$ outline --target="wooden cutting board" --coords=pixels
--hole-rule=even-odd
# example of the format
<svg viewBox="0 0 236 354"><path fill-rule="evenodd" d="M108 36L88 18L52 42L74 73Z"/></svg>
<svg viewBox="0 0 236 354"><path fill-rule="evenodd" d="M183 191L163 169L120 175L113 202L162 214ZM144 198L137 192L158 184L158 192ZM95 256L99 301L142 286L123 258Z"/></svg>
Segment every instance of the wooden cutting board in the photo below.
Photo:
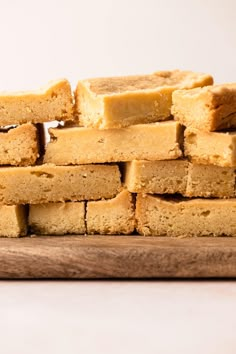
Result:
<svg viewBox="0 0 236 354"><path fill-rule="evenodd" d="M0 239L0 278L14 279L57 278L79 279L112 278L177 278L236 277L236 238L188 238L176 239L164 237L118 236L45 236L39 237L34 236L16 239Z"/></svg>

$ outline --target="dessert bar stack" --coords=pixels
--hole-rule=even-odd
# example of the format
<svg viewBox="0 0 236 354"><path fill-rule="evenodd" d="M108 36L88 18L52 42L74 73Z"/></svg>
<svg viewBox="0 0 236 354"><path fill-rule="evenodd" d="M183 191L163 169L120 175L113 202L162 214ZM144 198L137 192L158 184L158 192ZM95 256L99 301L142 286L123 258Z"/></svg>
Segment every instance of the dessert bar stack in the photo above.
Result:
<svg viewBox="0 0 236 354"><path fill-rule="evenodd" d="M45 166L41 166L41 161L43 156L45 143L43 123L57 120L62 121L71 120L73 117L73 103L70 85L67 80L61 80L52 82L44 88L34 92L0 93L0 124L1 128L0 135L0 236L11 237L15 237L27 235L29 231L28 226L28 216L29 204L35 201L35 196L38 192L37 199L43 198L47 199L40 176L45 175L44 170Z"/></svg>
<svg viewBox="0 0 236 354"><path fill-rule="evenodd" d="M3 128L0 134L0 235L14 237L35 233L41 235L92 234L127 234L183 236L218 235L236 235L235 169L236 157L234 132L210 132L219 129L233 129L236 125L236 92L234 85L212 86L213 80L210 75L176 70L158 72L148 75L90 79L78 82L74 95L67 80L54 81L47 87L36 92L0 95L0 124ZM60 122L57 127L49 129L50 140L46 145L43 123L56 120ZM225 223L219 220L224 217Z"/></svg>
<svg viewBox="0 0 236 354"><path fill-rule="evenodd" d="M91 234L132 234L135 230L135 195L125 184L125 163L131 161L151 161L166 160L171 161L182 157L181 145L183 138L183 129L180 123L173 120L171 116L172 92L178 88L192 88L212 83L212 78L208 75L189 72L174 71L170 72L157 72L151 75L123 77L99 78L79 81L75 91L75 121L62 127L49 129L51 140L47 146L43 162L64 166L71 166L91 164L116 167L120 169L122 181L119 192L114 198L97 201L90 201L88 197L85 206L85 213L86 233Z"/></svg>
<svg viewBox="0 0 236 354"><path fill-rule="evenodd" d="M179 197L162 197L155 195L139 195L136 204L136 214L139 232L148 235L154 234L159 235L166 234L172 236L201 236L208 235L221 236L225 235L236 236L236 196L235 181L236 159L236 117L236 84L225 84L187 90L176 90L173 94L172 112L174 119L186 127L184 134L184 155L187 160L177 167L169 171L162 166L163 173L157 166L154 175L154 181L159 180L155 185L149 184L144 193L161 193L159 189L161 179L170 178L178 190L185 198ZM144 167L139 164L133 165L128 165L128 182L134 189L137 182L133 180L134 174L132 170L137 169L144 179L147 178L147 169L143 170Z"/></svg>

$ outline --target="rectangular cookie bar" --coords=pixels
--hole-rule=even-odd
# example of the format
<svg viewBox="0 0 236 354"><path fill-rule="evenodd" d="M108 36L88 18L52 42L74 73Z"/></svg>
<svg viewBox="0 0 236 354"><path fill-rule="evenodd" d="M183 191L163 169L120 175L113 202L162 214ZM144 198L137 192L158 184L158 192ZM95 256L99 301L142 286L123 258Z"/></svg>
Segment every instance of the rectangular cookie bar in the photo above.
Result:
<svg viewBox="0 0 236 354"><path fill-rule="evenodd" d="M131 234L134 230L135 226L134 209L134 204L132 199L132 195L127 190L122 190L115 198L108 200L104 200L93 202L88 202L87 205L86 217L87 227L87 234L109 234L113 235L118 234Z"/></svg>
<svg viewBox="0 0 236 354"><path fill-rule="evenodd" d="M150 236L169 236L176 237L199 236L236 236L236 199L191 199L185 200L170 198L164 198L153 195L138 194L137 198L136 207L137 230L141 235Z"/></svg>
<svg viewBox="0 0 236 354"><path fill-rule="evenodd" d="M46 165L27 167L0 167L0 203L5 204L37 204L53 202L78 201L87 200L97 200L103 198L113 198L120 190L121 185L119 169L117 165L94 165L72 166L57 166L50 164Z"/></svg>
<svg viewBox="0 0 236 354"><path fill-rule="evenodd" d="M183 155L180 148L180 144L183 138L182 131L182 126L177 122L170 121L166 122L149 124L136 125L120 129L108 129L104 130L80 127L60 128L52 128L49 130L51 138L51 142L47 146L44 161L46 163L54 163L60 165L98 163L128 161L135 159L157 160L170 159L175 159Z"/></svg>
<svg viewBox="0 0 236 354"><path fill-rule="evenodd" d="M97 128L119 128L137 124L142 124L151 123L167 119L171 115L172 94L175 89L199 87L212 84L213 80L211 76L206 74L175 70L176 71L162 71L147 75L127 76L121 77L97 78L79 81L75 93L75 109L76 113L79 117L79 124L83 126Z"/></svg>
<svg viewBox="0 0 236 354"><path fill-rule="evenodd" d="M185 160L176 160L154 161L134 160L123 165L123 173L124 183L128 190L133 193L140 193L163 194L168 193L173 194L177 193L184 194L186 191L187 180L188 174L188 167L189 163Z"/></svg>
<svg viewBox="0 0 236 354"><path fill-rule="evenodd" d="M211 164L220 166L225 167L236 167L236 132L206 132L202 131L192 128L186 128L184 135L184 154L190 158L194 162L200 164Z"/></svg>
<svg viewBox="0 0 236 354"><path fill-rule="evenodd" d="M20 205L10 205L12 206L4 205L0 205L0 237L16 237L23 236L27 235L27 214L26 209L24 206Z"/></svg>
<svg viewBox="0 0 236 354"><path fill-rule="evenodd" d="M231 198L235 196L235 175L234 168L216 166L214 165L203 165L189 163L188 176L186 192L184 194L185 196L190 197L203 197L207 198L211 197L220 198Z"/></svg>
<svg viewBox="0 0 236 354"><path fill-rule="evenodd" d="M85 202L67 202L65 203L50 203L30 205L29 208L29 217L28 221L31 233L35 233L41 235L51 235L80 234L86 234L85 219Z"/></svg>
<svg viewBox="0 0 236 354"><path fill-rule="evenodd" d="M172 113L176 119L186 126L207 131L212 131L231 128L236 128L236 83L226 84L212 86L208 86L201 88L197 88L189 90L178 90L173 93L173 100Z"/></svg>
<svg viewBox="0 0 236 354"><path fill-rule="evenodd" d="M4 129L0 129L0 165L24 166L33 165L36 161L39 156L39 149L40 151L39 143L39 139L37 127L30 123L28 123L12 128Z"/></svg>
<svg viewBox="0 0 236 354"><path fill-rule="evenodd" d="M64 80L53 81L43 88L36 91L9 93L0 93L0 126L21 124L29 122L34 123L40 123L58 120L72 120L73 116L73 102L70 84L67 80L63 79Z"/></svg>
<svg viewBox="0 0 236 354"><path fill-rule="evenodd" d="M235 196L235 173L233 168L215 166L213 165L202 165L189 163L187 160L151 161L141 161L135 160L123 164L123 177L124 183L128 190L133 193L166 194L173 194L177 193L189 197L206 197L229 198Z"/></svg>

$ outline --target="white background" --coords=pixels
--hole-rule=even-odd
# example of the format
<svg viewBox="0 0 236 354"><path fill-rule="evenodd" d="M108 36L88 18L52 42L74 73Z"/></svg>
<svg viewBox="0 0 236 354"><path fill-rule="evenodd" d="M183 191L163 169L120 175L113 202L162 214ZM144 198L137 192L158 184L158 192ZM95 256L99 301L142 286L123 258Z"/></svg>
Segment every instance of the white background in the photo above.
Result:
<svg viewBox="0 0 236 354"><path fill-rule="evenodd" d="M236 320L235 311L236 287L234 282L147 282L102 282L98 281L62 282L18 282L6 283L0 282L0 336L1 354L147 354L236 354Z"/></svg>
<svg viewBox="0 0 236 354"><path fill-rule="evenodd" d="M236 0L161 0L116 0L81 1L71 0L40 1L28 0L0 0L0 90L19 90L36 88L55 78L67 77L74 87L78 79L97 76L144 73L160 70L181 68L212 73L217 82L236 82ZM232 282L223 283L201 282L157 282L144 282L5 282L0 282L0 352L4 354L73 353L118 353L203 354L234 354L236 350L236 284Z"/></svg>
<svg viewBox="0 0 236 354"><path fill-rule="evenodd" d="M41 86L49 80L66 76L72 83L74 87L78 79L87 77L126 74L146 73L158 70L173 69L179 68L212 73L217 82L236 81L235 61L236 57L236 0L230 0L89 0L0 0L0 90L9 90L35 88Z"/></svg>

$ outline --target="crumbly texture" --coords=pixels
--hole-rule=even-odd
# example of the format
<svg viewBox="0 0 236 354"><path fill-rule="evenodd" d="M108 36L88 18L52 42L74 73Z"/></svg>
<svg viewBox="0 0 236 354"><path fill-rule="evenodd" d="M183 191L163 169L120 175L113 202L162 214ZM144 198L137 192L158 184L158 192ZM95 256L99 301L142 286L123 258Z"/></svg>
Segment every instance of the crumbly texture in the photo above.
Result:
<svg viewBox="0 0 236 354"><path fill-rule="evenodd" d="M212 165L205 165L191 164L190 162L188 170L188 178L186 191L185 196L190 197L203 197L207 198L211 197L220 198L231 198L235 196L235 175L234 168L216 166Z"/></svg>
<svg viewBox="0 0 236 354"><path fill-rule="evenodd" d="M70 84L67 80L63 79L64 80L53 81L43 88L36 91L27 92L5 93L0 93L0 126L21 124L29 122L34 123L42 123L57 120L73 120L73 101Z"/></svg>
<svg viewBox="0 0 236 354"><path fill-rule="evenodd" d="M187 156L194 162L200 164L211 164L220 166L225 167L236 167L236 132L206 132L191 128L186 128L184 136L184 150L185 156Z"/></svg>
<svg viewBox="0 0 236 354"><path fill-rule="evenodd" d="M52 235L81 234L85 234L86 230L85 223L85 202L67 202L65 203L50 203L42 204L30 205L29 210L29 225L31 233L35 233L41 235Z"/></svg>
<svg viewBox="0 0 236 354"><path fill-rule="evenodd" d="M20 205L14 205L10 206L4 205L0 205L0 237L16 237L25 236L27 233L27 214L26 209L24 206Z"/></svg>
<svg viewBox="0 0 236 354"><path fill-rule="evenodd" d="M141 235L150 236L166 236L177 237L200 236L236 236L236 199L191 199L185 200L170 198L164 198L153 195L138 194L137 199L136 208L137 230Z"/></svg>
<svg viewBox="0 0 236 354"><path fill-rule="evenodd" d="M135 161L128 162L123 165L123 173L124 183L129 191L133 193L140 193L163 194L168 193L173 194L177 193L184 194L186 190L188 171L188 167L189 163L185 160L155 161L133 160Z"/></svg>
<svg viewBox="0 0 236 354"><path fill-rule="evenodd" d="M79 119L79 124L82 126L98 128L119 128L136 124L143 124L155 122L167 119L171 114L172 95L173 91L179 88L191 88L213 84L213 80L211 76L206 74L175 70L176 71L167 71L159 72L149 75L130 76L105 78L98 78L79 81L75 93L75 111Z"/></svg>
<svg viewBox="0 0 236 354"><path fill-rule="evenodd" d="M30 167L0 167L0 203L5 204L37 204L53 202L77 201L88 200L98 200L102 198L112 198L120 191L121 185L119 169L117 165L95 165L73 166L58 166L48 164Z"/></svg>
<svg viewBox="0 0 236 354"><path fill-rule="evenodd" d="M39 137L37 127L30 123L27 123L14 128L3 130L5 129L0 130L0 165L25 166L34 165L36 161L39 156L39 149L40 151L39 142Z"/></svg>
<svg viewBox="0 0 236 354"><path fill-rule="evenodd" d="M214 166L214 165L193 164L185 160L155 161L140 161L134 160L134 161L122 164L123 172L123 180L125 185L130 192L135 193L164 194L173 194L177 193L189 197L203 197L207 198L211 197L224 198L230 198L235 196L235 173L234 168Z"/></svg>
<svg viewBox="0 0 236 354"><path fill-rule="evenodd" d="M46 163L54 163L60 165L98 163L126 161L130 161L134 159L159 160L175 159L183 155L180 146L183 136L183 131L182 127L179 123L172 121L150 124L136 125L120 129L111 129L101 130L97 129L80 127L64 128L54 128L50 129L51 142L47 146L44 161Z"/></svg>
<svg viewBox="0 0 236 354"><path fill-rule="evenodd" d="M87 225L87 234L130 234L134 231L135 225L134 210L134 206L131 193L126 190L122 190L115 198L109 200L92 202L88 202L87 205L86 219Z"/></svg>
<svg viewBox="0 0 236 354"><path fill-rule="evenodd" d="M176 119L186 126L207 131L212 131L231 128L236 128L236 83L228 84L208 86L201 88L197 88L190 90L178 90L173 93L173 100L172 113Z"/></svg>

